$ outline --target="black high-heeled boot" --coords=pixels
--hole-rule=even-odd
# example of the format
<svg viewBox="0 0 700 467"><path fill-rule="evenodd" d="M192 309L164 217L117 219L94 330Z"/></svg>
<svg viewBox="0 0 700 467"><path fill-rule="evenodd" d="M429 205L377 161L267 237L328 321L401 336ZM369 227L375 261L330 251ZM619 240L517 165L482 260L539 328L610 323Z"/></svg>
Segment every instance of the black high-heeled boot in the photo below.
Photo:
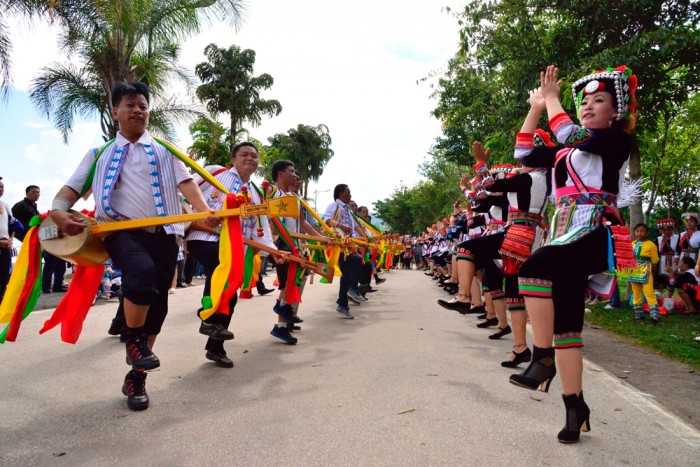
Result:
<svg viewBox="0 0 700 467"><path fill-rule="evenodd" d="M531 363L523 373L511 375L508 381L518 386L533 390L539 389L539 390L547 393L552 380L556 374L556 369L554 357L554 348L539 348L533 345L533 354Z"/></svg>
<svg viewBox="0 0 700 467"><path fill-rule="evenodd" d="M558 437L559 442L564 443L575 443L579 441L581 431L590 432L590 421L589 423L590 410L584 400L582 392L578 395L574 394L570 395L562 395L566 409L566 426L559 432Z"/></svg>

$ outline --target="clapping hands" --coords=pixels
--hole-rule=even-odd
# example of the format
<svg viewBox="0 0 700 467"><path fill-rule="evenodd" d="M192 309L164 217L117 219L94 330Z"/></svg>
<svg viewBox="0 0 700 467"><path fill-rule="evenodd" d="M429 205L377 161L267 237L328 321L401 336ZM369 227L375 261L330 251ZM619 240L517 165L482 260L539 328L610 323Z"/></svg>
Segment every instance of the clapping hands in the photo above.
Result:
<svg viewBox="0 0 700 467"><path fill-rule="evenodd" d="M543 94L542 93L541 88L537 88L530 91L529 94L528 102L530 105L531 109L535 110L539 112L543 112L546 108L546 102Z"/></svg>
<svg viewBox="0 0 700 467"><path fill-rule="evenodd" d="M550 64L545 71L540 73L541 86L539 89L544 99L553 97L558 99L560 94L560 82L558 79L558 68Z"/></svg>
<svg viewBox="0 0 700 467"><path fill-rule="evenodd" d="M486 162L490 153L490 148L489 150L485 150L482 144L478 140L472 144L472 150L474 158L477 163L482 162Z"/></svg>

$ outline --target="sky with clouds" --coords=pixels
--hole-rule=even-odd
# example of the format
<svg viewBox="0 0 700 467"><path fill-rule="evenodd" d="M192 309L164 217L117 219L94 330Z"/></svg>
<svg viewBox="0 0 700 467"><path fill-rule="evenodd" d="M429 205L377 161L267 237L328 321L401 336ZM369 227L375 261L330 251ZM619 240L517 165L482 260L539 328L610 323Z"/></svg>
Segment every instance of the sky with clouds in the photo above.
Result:
<svg viewBox="0 0 700 467"><path fill-rule="evenodd" d="M312 125L325 124L329 129L335 154L318 183L310 188L310 197L317 190L319 210L332 200L332 188L340 182L350 185L355 201L367 205L388 197L402 183L410 186L419 181L418 167L425 159L435 138L440 135L440 122L429 115L437 103L430 98L436 79L418 83L420 79L446 67L447 61L457 52L459 27L456 20L442 9L446 5L458 9L459 2L447 0L359 0L350 3L315 0L252 0L247 3L244 21L237 32L225 24L213 24L203 32L184 43L180 62L184 68L191 70L204 59L203 50L211 42L225 48L233 44L256 51L255 74L268 73L274 77L274 86L262 96L279 100L284 110L278 117L264 119L260 127L249 127L254 138L265 142L271 136L302 124ZM7 102L0 105L0 135L4 148L0 173L5 183L4 201L12 205L24 197L24 188L31 183L42 187L39 209L47 210L55 193L70 175L86 151L102 142L97 121L80 120L66 145L48 120L32 107L27 92L31 79L50 61L67 61L56 46L56 31L44 24L23 22L12 26L14 87ZM185 125L178 129L178 145L185 148L192 142ZM188 97L174 86L173 91L182 101Z"/></svg>

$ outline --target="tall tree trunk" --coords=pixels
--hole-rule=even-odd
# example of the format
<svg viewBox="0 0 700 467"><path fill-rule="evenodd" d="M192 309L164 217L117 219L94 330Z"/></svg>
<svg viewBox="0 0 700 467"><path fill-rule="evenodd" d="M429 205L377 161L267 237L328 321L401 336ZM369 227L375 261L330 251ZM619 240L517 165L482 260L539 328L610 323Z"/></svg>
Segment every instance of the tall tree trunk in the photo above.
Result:
<svg viewBox="0 0 700 467"><path fill-rule="evenodd" d="M629 177L632 182L641 179L642 174L641 169L641 160L638 146L635 146L630 156L629 165ZM644 222L642 207L642 196L639 196L629 208L630 212L630 216L629 225L633 226L638 224Z"/></svg>
<svg viewBox="0 0 700 467"><path fill-rule="evenodd" d="M230 137L230 149L231 157L233 154L233 149L236 144L236 120L232 113L231 118Z"/></svg>

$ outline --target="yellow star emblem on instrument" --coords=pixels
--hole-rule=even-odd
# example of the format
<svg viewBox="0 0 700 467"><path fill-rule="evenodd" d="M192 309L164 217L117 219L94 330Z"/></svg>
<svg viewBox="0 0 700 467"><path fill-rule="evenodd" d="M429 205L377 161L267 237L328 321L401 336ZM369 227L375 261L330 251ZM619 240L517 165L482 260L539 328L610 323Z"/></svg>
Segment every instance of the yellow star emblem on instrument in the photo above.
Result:
<svg viewBox="0 0 700 467"><path fill-rule="evenodd" d="M280 201L278 207L279 211L282 212L286 212L287 210L288 205L286 204L282 201Z"/></svg>

